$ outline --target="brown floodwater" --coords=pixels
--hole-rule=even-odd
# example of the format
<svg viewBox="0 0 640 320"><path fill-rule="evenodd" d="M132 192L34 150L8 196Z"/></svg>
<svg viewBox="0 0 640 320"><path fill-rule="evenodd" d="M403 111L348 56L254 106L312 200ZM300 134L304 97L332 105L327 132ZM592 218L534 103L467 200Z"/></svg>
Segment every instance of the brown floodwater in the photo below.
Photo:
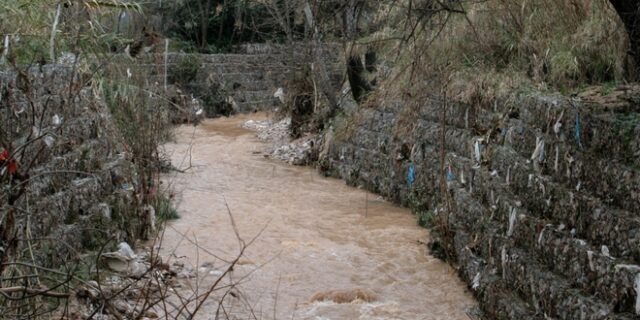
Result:
<svg viewBox="0 0 640 320"><path fill-rule="evenodd" d="M414 217L409 210L395 206L375 195L346 185L342 181L323 177L311 168L290 166L264 157L261 152L266 145L256 138L254 133L240 128L244 120L265 118L265 114L208 120L196 127L183 125L175 130L175 141L164 146L175 167L185 169L185 173L172 173L163 179L175 191L176 205L181 218L168 224L162 244L162 252L167 258L193 266L199 277L184 281L181 291L198 290L200 294L217 279L243 247L236 234L248 245L239 262L198 314L196 319L215 319L221 295L233 284L220 313L235 319L469 319L465 312L476 303L464 284L449 265L427 254L424 243L429 239L428 231L417 226Z"/></svg>

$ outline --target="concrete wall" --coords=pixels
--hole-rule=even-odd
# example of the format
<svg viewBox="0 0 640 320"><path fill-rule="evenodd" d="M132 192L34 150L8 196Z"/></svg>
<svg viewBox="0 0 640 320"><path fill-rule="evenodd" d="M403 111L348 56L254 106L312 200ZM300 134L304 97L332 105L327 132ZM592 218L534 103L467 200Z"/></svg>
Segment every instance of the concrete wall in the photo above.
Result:
<svg viewBox="0 0 640 320"><path fill-rule="evenodd" d="M440 117L443 103L435 100L421 105L408 100L374 108L362 108L337 122L335 133L327 136L328 154L319 160L321 167L351 184L363 186L411 208L426 221L435 225L432 234L438 239L433 248L444 248L451 263L458 267L461 277L472 287L489 319L638 319L638 312L640 276L640 109L637 89L622 92L616 103L582 102L560 96L516 95L486 108L451 103L446 114L445 167L440 164ZM440 190L440 174L446 175L449 211ZM414 172L413 180L409 177L411 166Z"/></svg>

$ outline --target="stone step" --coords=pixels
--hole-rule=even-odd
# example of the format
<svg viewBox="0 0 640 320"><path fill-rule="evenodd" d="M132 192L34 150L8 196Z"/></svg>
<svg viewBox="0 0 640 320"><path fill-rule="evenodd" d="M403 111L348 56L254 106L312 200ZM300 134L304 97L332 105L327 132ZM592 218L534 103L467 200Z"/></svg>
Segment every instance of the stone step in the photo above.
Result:
<svg viewBox="0 0 640 320"><path fill-rule="evenodd" d="M612 208L587 192L568 189L565 185L551 181L551 177L536 175L534 169L525 165L520 165L509 170L492 171L488 168L483 167L479 170L470 169L472 165L471 161L458 157L455 165L455 172L460 176L460 170L465 170L467 177L474 176L473 189L477 197L484 200L487 206L492 206L491 199L503 202L496 208L502 208L506 205L517 207L516 201L523 208L537 217L556 225L564 224L568 231L574 229L575 236L587 240L597 246L607 245L612 255L623 256L628 256L635 261L640 262L640 220L634 212ZM512 154L506 158L512 159L517 158L513 151L502 150ZM506 179L508 173L511 179L507 185Z"/></svg>
<svg viewBox="0 0 640 320"><path fill-rule="evenodd" d="M606 189L601 189L599 193L583 189L579 192L569 191L575 186L571 180L564 184L553 183L553 177L541 176L533 169L533 164L527 164L528 159L507 147L497 147L489 151L491 167L502 180L501 184L506 185L506 176L508 172L511 177L511 188L515 188L516 193L526 196L527 204L532 210L536 210L544 216L556 216L564 219L558 220L558 224L563 223L572 229L579 218L575 216L579 213L573 206L578 205L585 209L591 208L591 212L597 210L611 212L620 212L613 208L607 207L605 202L599 200L597 196L605 195ZM372 150L372 154L361 158L366 166L368 159L379 159L374 154L379 153L391 155L397 150L383 150L392 142L374 140L369 137L392 136L380 130L385 130L383 124L387 121L381 116L375 118L369 123L361 125L356 131L355 139L360 141L360 145L352 150L347 145L345 154L354 156L363 149ZM471 175L472 163L462 164L457 164L455 159L460 159L460 155L471 154L472 146L464 142L472 140L471 134L464 130L453 128L447 131L447 150L457 154L453 162L454 171L464 170L467 177ZM424 124L419 124L415 131L420 132L420 136L415 139L421 141L433 155L435 145L439 145L440 131L437 125L419 127ZM636 243L638 236L632 235L632 242L630 246L623 241L608 238L613 249L618 248L621 253L628 253ZM635 230L638 223L634 222L630 213L623 213L621 222L628 226L622 229L620 225L612 226L621 230L627 230L631 233L637 233ZM385 161L377 160L381 164L376 168L371 168L373 172L384 172L379 168L387 165ZM423 161L424 157L418 156L411 160L418 165ZM537 189L532 189L529 182L529 175L533 175L532 181ZM546 189L558 190L559 195L549 190L541 191L542 186ZM587 230L586 225L578 229L579 232ZM551 203L547 204L549 195L555 195L551 199ZM552 207L558 208L560 212L552 212ZM593 237L600 238L601 231ZM572 209L562 204L571 204ZM374 132L365 127L375 128ZM487 180L496 178L488 176ZM355 159L346 159L351 162ZM611 230L609 227L603 230Z"/></svg>
<svg viewBox="0 0 640 320"><path fill-rule="evenodd" d="M588 295L594 295L610 304L618 312L624 312L633 313L635 308L636 294L634 287L635 278L640 275L640 265L607 256L602 253L600 248L595 248L591 246L584 240L572 238L570 233L566 230L560 231L551 227L546 227L539 233L535 250L536 256L556 273L561 274Z"/></svg>
<svg viewBox="0 0 640 320"><path fill-rule="evenodd" d="M548 216L538 216L530 213L524 201L511 194L511 186L507 186L503 177L492 176L485 167L477 170L475 187L476 195L481 202L474 206L479 209L475 212L467 211L464 217L494 217L500 224L499 234L505 234L508 225L509 207L517 207L516 202L520 202L524 208L517 212L524 214L529 213L523 223L518 222L515 227L526 226L527 233L523 233L518 239L518 245L539 249L536 242L542 229L549 224L559 225L565 223L566 233L571 229L570 223L576 219L567 219L562 216L558 219ZM343 151L346 157L342 162L359 164L357 171L340 173L355 185L364 185L369 189L391 197L404 194L403 190L406 186L397 184L397 180L390 178L400 172L402 178L406 175L406 168L399 170L393 170L379 153L369 148L350 146ZM587 246L581 249L579 257L586 259L588 251L593 251L591 255L597 257L601 246L606 245L621 256L628 255L640 248L638 237L633 235L639 223L633 223L633 215L628 212L614 218L614 222L610 219L594 221L589 233L584 229L576 228L575 235L589 240L578 240L572 245L583 243ZM582 276L595 273L586 269L589 265L583 264L582 271L570 270L575 272L566 274L576 285L580 285L587 292L600 291L599 295L623 305L627 305L628 295L633 292L632 280L635 274L627 271L615 272L617 265L631 265L638 262L615 260L607 264L596 265L598 274L605 279L600 283L585 284ZM422 181L427 181L427 185L439 178L433 168L439 166L437 158L431 157L428 161L414 165L418 179L415 183L415 188L424 188ZM485 212L485 207L491 207L493 203L487 200L492 199L501 199L491 215ZM554 265L563 265L560 260L563 256L555 256L555 261L548 263L552 269ZM470 203L456 198L455 202L468 208L474 208ZM472 167L472 162L468 159L461 164L468 168ZM530 191L521 192L522 197L529 197ZM426 190L421 196L425 193L434 194L438 190ZM475 225L481 221L473 220L466 225ZM545 204L546 198L538 198L537 202ZM426 151L433 155L437 150L431 148ZM426 199L426 203L432 203L438 199ZM471 175L467 172L466 176L468 181ZM454 159L464 160L457 155ZM589 245L590 241L595 242L593 246ZM525 179L515 179L519 181L528 181ZM539 251L540 256L547 253ZM555 269L559 274L563 270ZM368 140L361 137L357 140ZM458 170L455 175L459 177ZM567 241L573 238L567 237ZM536 212L535 208L531 211Z"/></svg>
<svg viewBox="0 0 640 320"><path fill-rule="evenodd" d="M537 261L529 256L527 252L517 248L507 248L501 262L502 268L502 275L511 288L516 288L524 298L537 304L536 309L542 310L548 316L559 319L591 319L596 320L603 319L634 319L633 315L615 313L612 306L595 297L585 295L581 290L574 288L563 278L549 271Z"/></svg>
<svg viewBox="0 0 640 320"><path fill-rule="evenodd" d="M285 66L280 65L260 64L249 64L245 63L237 64L204 64L199 67L202 69L206 69L207 72L212 73L218 74L237 73L256 73L254 72L267 73L269 72L274 73L288 73L290 70L290 68Z"/></svg>
<svg viewBox="0 0 640 320"><path fill-rule="evenodd" d="M574 229L577 236L585 238L598 245L607 245L613 255L628 256L640 262L640 220L636 213L609 207L597 198L583 191L568 190L564 186L551 182L546 182L539 178L533 176L531 186L525 176L519 176L520 172L516 171L513 174L513 182L511 187L514 193L522 195L522 204L538 216L551 219L559 224L563 222L569 230Z"/></svg>
<svg viewBox="0 0 640 320"><path fill-rule="evenodd" d="M557 144L559 159L557 169L555 171L555 146L546 144L547 159L552 157L554 161L548 161L539 165L539 170L535 170L531 160L532 149L525 149L511 145L504 145L496 143L483 146L482 155L490 171L494 171L504 179L508 172L512 181L526 181L528 186L529 176L540 177L540 184L553 183L563 186L568 190L579 188L580 192L574 192L595 198L599 203L606 204L614 209L636 210L640 201L640 176L637 169L608 159L596 159L580 161L580 165L575 164L580 158L576 155L573 162L565 161L565 155L568 151L565 144ZM448 128L445 139L447 151L451 152L464 157L474 157L474 142L478 137L472 135L469 130L457 128ZM441 138L441 129L438 123L424 121L416 122L414 130L420 134L413 139L428 147L438 146ZM363 147L376 150L390 141L375 141L371 139L364 139ZM362 126L359 130L358 136L386 136L377 129L370 131ZM380 128L384 118L367 124L371 128ZM419 163L425 157L414 157L413 161ZM523 194L531 191L523 189ZM532 141L531 148L536 144Z"/></svg>
<svg viewBox="0 0 640 320"><path fill-rule="evenodd" d="M277 99L273 96L276 91L266 90L259 90L255 91L245 90L239 90L234 93L234 97L237 102L248 102L260 100L268 100Z"/></svg>
<svg viewBox="0 0 640 320"><path fill-rule="evenodd" d="M561 145L562 156L569 151L574 157L612 159L632 167L640 167L640 114L637 110L627 113L598 110L585 106L576 107L565 100L551 98L547 101L538 97L539 103L525 109L513 108L513 104L497 103L494 108L488 109L473 108L464 104L448 103L445 117L447 125L459 129L470 129L474 127L495 130L491 140L495 144L511 143L520 153L531 155L536 146L536 137L544 138L547 148L547 155L552 156L556 145ZM397 106L404 113L414 113L405 115L399 113L398 117L406 116L429 123L440 123L442 107L441 103L433 103L426 106ZM557 135L552 128L562 112L563 116L562 125ZM580 123L580 146L576 138L576 118ZM553 165L553 159L548 158L546 165Z"/></svg>
<svg viewBox="0 0 640 320"><path fill-rule="evenodd" d="M586 240L576 238L566 228L554 225L552 221L539 218L522 208L518 209L511 236L508 235L509 223L509 213L513 207L509 205L498 205L490 209L480 203L476 197L465 190L457 189L454 194L455 200L460 205L454 221L457 228L483 225L482 229L494 231L485 233L476 241L486 256L499 256L501 247L517 246L528 250L537 260L542 262L551 271L566 278L571 285L582 290L586 294L595 294L602 299L616 306L616 310L633 311L635 301L634 280L640 273L640 266L635 262L631 262L604 255L599 247L595 247ZM518 201L500 192L500 196L506 203Z"/></svg>
<svg viewBox="0 0 640 320"><path fill-rule="evenodd" d="M553 130L555 106L541 108L534 114L518 109L509 120L503 121L499 116L509 107L505 104L490 110L468 110L469 116L478 120L478 130L466 128L465 110L447 113L448 131L446 135L446 162L452 165L456 182L449 183L454 197L450 203L458 212L447 216L449 225L443 237L456 243L453 254L464 278L469 284L474 284L475 275L480 275L480 288L488 287L482 281L499 284L510 292L517 292L521 299L534 305L534 315L559 319L634 319L638 316L633 314L636 296L633 283L639 272L640 220L637 216L637 186L635 166L622 156L609 161L608 152L618 157L625 153L605 144L598 130L613 128L608 124L611 115L594 112L568 105L565 114L566 123L557 135ZM398 105L360 111L340 134L347 135L333 145L331 164L348 181L386 195L393 200L417 206L423 212L431 211L440 202L438 181L442 172L439 156L441 130L437 106L426 108ZM482 150L483 164L475 169L473 141L480 137L483 125L489 129L494 128L493 133L484 135L489 145ZM544 138L547 148L546 161L536 166L530 160L536 144L536 137ZM566 152L574 158L573 164L559 162L557 172L554 161L556 145L562 158ZM575 115L580 112L581 128L580 147L575 138ZM410 164L415 168L415 182L409 188L407 174ZM516 208L512 235L508 235L511 209ZM625 134L611 130L606 139L623 138ZM459 183L463 172L466 179L466 185ZM476 294L484 305L481 288ZM565 175L568 168L572 168L571 175ZM502 248L505 248L503 269ZM611 257L605 255L607 247ZM449 248L447 240L443 245Z"/></svg>
<svg viewBox="0 0 640 320"><path fill-rule="evenodd" d="M544 314L556 319L634 319L629 313L616 313L615 304L599 297L586 294L583 290L574 287L571 281L547 267L545 263L539 261L536 257L514 245L507 238L498 236L499 232L494 223L486 223L480 227L475 225L474 230L482 229L487 231L484 235L494 234L491 239L479 238L465 232L466 228L460 225L455 225L456 235L455 240L458 259L471 255L486 258L480 260L485 267L477 272L475 276L469 275L466 280L473 284L476 276L481 279L486 276L486 272L481 272L481 270L495 270L494 276L501 278L504 282L506 287L517 291L522 299L533 302L538 314ZM468 262L462 264L468 265Z"/></svg>
<svg viewBox="0 0 640 320"><path fill-rule="evenodd" d="M457 261L460 266L460 276L469 284L484 308L487 317L493 319L511 319L515 320L524 319L544 319L542 315L536 314L531 305L524 302L518 295L508 288L504 280L495 273L494 268L487 264L485 260L476 255L468 249L466 244L469 243L470 235L463 229L457 229L455 233L455 248L457 255Z"/></svg>
<svg viewBox="0 0 640 320"><path fill-rule="evenodd" d="M180 63L183 61L196 61L202 63L267 63L275 61L284 61L284 56L279 54L258 54L254 55L238 54L212 54L208 55L196 54L179 54L170 54L168 58L168 63Z"/></svg>
<svg viewBox="0 0 640 320"><path fill-rule="evenodd" d="M237 103L238 109L237 111L241 113L248 113L260 111L272 110L276 106L279 101L270 99L266 100L261 100L239 103Z"/></svg>
<svg viewBox="0 0 640 320"><path fill-rule="evenodd" d="M537 98L529 98L534 103L529 103L527 108L522 113L521 119L530 125L544 129L553 126L560 113L564 112L564 123L559 133L569 140L576 141L576 123L580 124L580 140L584 152L591 152L602 157L615 158L636 165L640 164L640 109L631 103L627 106L615 107L610 107L585 103L580 104L566 99L548 100ZM554 132L548 128L549 133Z"/></svg>
<svg viewBox="0 0 640 320"><path fill-rule="evenodd" d="M534 173L548 176L551 181L564 184L567 188L574 189L578 187L582 190L602 199L603 202L616 207L628 210L636 210L640 201L640 175L637 168L629 166L614 159L593 157L593 155L587 155L573 152L572 148L563 143L557 142L549 142L545 141L545 161L539 165L539 170ZM491 166L500 171L505 171L508 166L515 165L511 159L512 155L504 151L509 149L516 150L520 163L530 162L532 152L530 148L534 148L535 143L534 138L529 140L529 148L523 148L518 143L505 146L489 146L489 153L496 155L491 159ZM556 153L558 159L556 167Z"/></svg>

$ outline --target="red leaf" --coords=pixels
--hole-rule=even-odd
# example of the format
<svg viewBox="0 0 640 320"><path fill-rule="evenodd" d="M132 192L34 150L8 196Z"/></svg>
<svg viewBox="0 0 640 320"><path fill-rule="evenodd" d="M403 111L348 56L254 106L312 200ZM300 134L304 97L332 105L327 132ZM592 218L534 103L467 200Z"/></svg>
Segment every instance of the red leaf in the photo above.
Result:
<svg viewBox="0 0 640 320"><path fill-rule="evenodd" d="M0 161L3 161L9 158L9 154L7 149L3 150L0 154Z"/></svg>
<svg viewBox="0 0 640 320"><path fill-rule="evenodd" d="M10 162L9 163L8 168L8 172L11 174L15 174L17 170L17 164L15 160Z"/></svg>

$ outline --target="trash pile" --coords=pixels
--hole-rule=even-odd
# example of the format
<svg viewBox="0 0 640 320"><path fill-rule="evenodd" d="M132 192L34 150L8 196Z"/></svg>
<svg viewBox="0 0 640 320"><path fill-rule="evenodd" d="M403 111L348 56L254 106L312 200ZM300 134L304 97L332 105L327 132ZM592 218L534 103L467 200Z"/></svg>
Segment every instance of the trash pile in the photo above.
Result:
<svg viewBox="0 0 640 320"><path fill-rule="evenodd" d="M312 156L314 152L314 148L317 137L314 135L308 135L290 142L290 130L291 118L286 118L277 122L270 120L265 120L261 121L253 120L249 120L243 124L243 128L256 132L257 137L261 140L270 142L271 143L267 148L265 152L266 156L289 163L293 165L308 165L312 160Z"/></svg>
<svg viewBox="0 0 640 320"><path fill-rule="evenodd" d="M205 290L226 277L230 267L225 264L215 265L211 262L204 262L198 267L191 266L186 257L169 256L167 261L163 261L158 254L158 248L143 247L134 251L128 243L122 241L116 251L102 253L99 258L101 269L92 271L100 274L101 282L86 281L79 287L75 289L70 299L70 316L85 319L153 319L162 318L179 319L193 311L196 304L201 302L203 292L198 293L199 289ZM222 300L219 295L211 296L213 304Z"/></svg>

